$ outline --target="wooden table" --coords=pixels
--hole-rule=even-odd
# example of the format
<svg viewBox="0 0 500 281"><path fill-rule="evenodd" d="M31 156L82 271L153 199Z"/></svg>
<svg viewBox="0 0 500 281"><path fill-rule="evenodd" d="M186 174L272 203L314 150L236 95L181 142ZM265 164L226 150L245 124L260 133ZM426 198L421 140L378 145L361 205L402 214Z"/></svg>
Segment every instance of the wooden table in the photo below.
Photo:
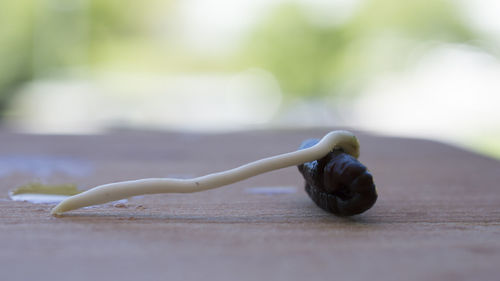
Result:
<svg viewBox="0 0 500 281"><path fill-rule="evenodd" d="M48 215L52 206L10 201L7 192L20 185L35 181L47 183L76 183L82 189L113 181L152 177L190 177L231 168L259 158L295 150L304 139L323 136L327 129L256 131L225 134L134 132L124 131L92 136L53 136L0 133L0 280L171 280L487 280L500 280L500 162L454 147L431 141L382 137L359 133L362 151L360 159L372 171L378 189L379 199L375 206L364 214L350 218L340 218L324 212L313 204L303 190L303 180L295 167L269 173L221 189L192 194L152 195L130 199L124 206L110 204L71 212L59 219Z"/></svg>

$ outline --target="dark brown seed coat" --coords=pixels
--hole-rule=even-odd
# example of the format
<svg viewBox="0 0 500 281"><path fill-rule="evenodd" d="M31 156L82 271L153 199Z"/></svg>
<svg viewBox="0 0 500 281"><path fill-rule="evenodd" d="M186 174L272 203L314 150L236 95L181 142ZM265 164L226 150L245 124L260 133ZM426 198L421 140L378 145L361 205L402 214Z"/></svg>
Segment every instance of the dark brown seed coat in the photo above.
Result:
<svg viewBox="0 0 500 281"><path fill-rule="evenodd" d="M377 199L377 194L374 182L372 176L368 171L366 167L355 158L339 149L331 152L321 159L305 163L297 167L306 181L305 186L306 191L312 200L321 208L336 215L343 216L350 216L362 213L372 207L375 203ZM301 146L300 149L308 148L316 144L320 140L314 139L305 141Z"/></svg>

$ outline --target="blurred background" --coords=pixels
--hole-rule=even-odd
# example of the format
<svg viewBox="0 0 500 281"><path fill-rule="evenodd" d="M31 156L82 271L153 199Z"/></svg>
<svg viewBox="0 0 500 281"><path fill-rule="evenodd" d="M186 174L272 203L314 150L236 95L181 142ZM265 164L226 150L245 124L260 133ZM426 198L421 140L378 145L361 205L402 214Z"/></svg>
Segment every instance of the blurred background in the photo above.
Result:
<svg viewBox="0 0 500 281"><path fill-rule="evenodd" d="M65 133L73 134L100 133L115 129L190 130L214 132L260 128L347 127L365 130L381 134L435 139L500 158L500 1L492 0L295 0L151 0L137 1L103 0L1 0L0 8L0 126L11 130L33 133Z"/></svg>

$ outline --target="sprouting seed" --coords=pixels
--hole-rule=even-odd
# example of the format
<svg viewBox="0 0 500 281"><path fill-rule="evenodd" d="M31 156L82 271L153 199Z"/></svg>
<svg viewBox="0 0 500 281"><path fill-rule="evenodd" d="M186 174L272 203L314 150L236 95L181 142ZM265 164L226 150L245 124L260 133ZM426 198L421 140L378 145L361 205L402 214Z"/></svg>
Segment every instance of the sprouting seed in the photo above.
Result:
<svg viewBox="0 0 500 281"><path fill-rule="evenodd" d="M145 194L174 193L189 193L202 191L216 188L230 184L267 172L291 166L294 166L320 159L335 150L341 150L355 158L359 157L359 144L357 139L351 132L345 131L332 131L323 137L320 141L309 147L296 151L275 156L255 161L236 168L191 179L157 178L153 178L111 183L96 187L66 199L53 208L51 212L54 215L59 215L68 211L88 206L100 204Z"/></svg>

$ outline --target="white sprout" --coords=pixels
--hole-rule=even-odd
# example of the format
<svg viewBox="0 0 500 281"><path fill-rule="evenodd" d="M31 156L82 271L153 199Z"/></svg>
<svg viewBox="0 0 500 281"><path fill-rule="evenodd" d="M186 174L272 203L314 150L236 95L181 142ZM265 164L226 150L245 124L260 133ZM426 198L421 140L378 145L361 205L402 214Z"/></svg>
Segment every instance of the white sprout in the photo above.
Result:
<svg viewBox="0 0 500 281"><path fill-rule="evenodd" d="M351 132L338 130L340 131L333 131L324 136L317 144L308 148L259 160L225 171L211 174L191 179L157 178L152 178L112 183L98 186L86 191L68 198L59 203L51 212L52 215L59 215L68 211L88 206L100 204L145 194L174 193L189 193L202 191L216 188L234 183L267 172L316 160L322 158L335 148L339 148L356 158L359 156L359 144L357 139Z"/></svg>

